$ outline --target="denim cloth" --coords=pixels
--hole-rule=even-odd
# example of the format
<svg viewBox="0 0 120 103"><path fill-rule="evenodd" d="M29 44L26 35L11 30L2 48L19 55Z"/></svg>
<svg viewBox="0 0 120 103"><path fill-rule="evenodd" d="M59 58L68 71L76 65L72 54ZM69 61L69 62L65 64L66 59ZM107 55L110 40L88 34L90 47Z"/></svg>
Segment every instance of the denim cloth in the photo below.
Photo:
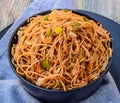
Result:
<svg viewBox="0 0 120 103"><path fill-rule="evenodd" d="M72 0L34 0L28 8L23 12L21 16L19 16L17 20L15 22L10 28L4 36L0 41L0 103L43 103L42 101L38 101L37 99L33 97L24 90L21 85L16 76L11 69L11 68L8 61L7 57L7 53L8 43L11 36L13 32L18 26L21 22L22 22L27 18L33 15L34 14L47 10L52 9L58 8L75 9L75 7ZM120 103L120 95L113 79L109 72L106 77L109 81L109 83L100 87L95 93L88 98L78 103Z"/></svg>

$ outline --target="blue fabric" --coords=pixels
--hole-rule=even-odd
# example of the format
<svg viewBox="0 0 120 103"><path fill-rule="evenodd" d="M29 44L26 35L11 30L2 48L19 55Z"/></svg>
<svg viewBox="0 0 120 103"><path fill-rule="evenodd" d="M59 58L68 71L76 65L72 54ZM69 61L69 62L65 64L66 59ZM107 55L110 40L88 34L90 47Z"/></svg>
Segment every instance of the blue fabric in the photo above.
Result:
<svg viewBox="0 0 120 103"><path fill-rule="evenodd" d="M8 42L13 32L21 22L22 22L27 18L34 14L50 9L61 8L71 9L75 9L74 5L72 0L34 0L33 2L23 13L15 22L5 35L0 41L0 103L42 103L42 101L39 101L26 92L22 87L16 76L11 69L11 68L8 61L7 56L7 52ZM101 87L91 96L83 101L79 102L80 103L119 103L120 99L120 95L116 86L113 79L109 73L108 73L106 77L107 78L109 79L109 83Z"/></svg>

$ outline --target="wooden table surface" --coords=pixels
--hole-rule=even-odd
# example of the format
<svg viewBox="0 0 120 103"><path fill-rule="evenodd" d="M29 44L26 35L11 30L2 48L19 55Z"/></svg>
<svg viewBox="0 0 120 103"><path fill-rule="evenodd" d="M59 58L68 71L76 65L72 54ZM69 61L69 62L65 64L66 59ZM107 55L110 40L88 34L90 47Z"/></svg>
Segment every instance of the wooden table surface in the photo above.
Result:
<svg viewBox="0 0 120 103"><path fill-rule="evenodd" d="M105 16L119 23L120 23L120 0L73 0L77 9L85 10L100 14ZM18 16L28 7L33 0L0 0L0 30L1 30L8 25L15 21Z"/></svg>

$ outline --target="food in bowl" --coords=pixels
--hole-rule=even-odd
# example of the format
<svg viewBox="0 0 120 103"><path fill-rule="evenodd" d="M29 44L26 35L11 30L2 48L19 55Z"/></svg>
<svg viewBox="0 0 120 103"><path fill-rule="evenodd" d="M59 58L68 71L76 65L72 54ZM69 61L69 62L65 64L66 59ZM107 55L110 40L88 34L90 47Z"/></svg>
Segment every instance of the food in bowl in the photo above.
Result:
<svg viewBox="0 0 120 103"><path fill-rule="evenodd" d="M112 55L112 49L110 45L111 41L110 34L102 25L102 24L97 22L82 15L80 15L76 14L69 10L52 10L51 12L45 15L37 15L27 20L27 24L23 26L20 27L17 32L18 37L17 38L17 43L12 45L11 52L12 58L12 62L18 74L25 78L32 83L43 88L55 90L62 90L66 91L75 88L82 87L88 84L98 78L106 69L106 67L109 61L109 59Z"/></svg>

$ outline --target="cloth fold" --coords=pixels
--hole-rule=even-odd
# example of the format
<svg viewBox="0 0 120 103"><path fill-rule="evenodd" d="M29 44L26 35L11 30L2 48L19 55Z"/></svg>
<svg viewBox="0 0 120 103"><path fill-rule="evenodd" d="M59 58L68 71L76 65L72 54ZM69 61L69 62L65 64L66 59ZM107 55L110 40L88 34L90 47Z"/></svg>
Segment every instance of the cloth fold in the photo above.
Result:
<svg viewBox="0 0 120 103"><path fill-rule="evenodd" d="M75 8L74 4L72 0L34 0L28 8L23 12L21 16L18 17L18 18L11 27L0 41L0 78L0 103L43 103L42 101L38 101L37 99L33 97L24 90L21 85L16 76L13 72L9 64L7 57L7 51L8 45L10 38L14 31L18 26L20 24L24 21L29 17L40 12L45 11L51 9L64 9L62 8L69 9L75 9ZM88 98L83 101L79 102L80 103L115 103L119 103L120 99L120 95L113 79L111 75L108 73L106 77L107 78L109 79L109 83L105 85L100 87L95 93Z"/></svg>

